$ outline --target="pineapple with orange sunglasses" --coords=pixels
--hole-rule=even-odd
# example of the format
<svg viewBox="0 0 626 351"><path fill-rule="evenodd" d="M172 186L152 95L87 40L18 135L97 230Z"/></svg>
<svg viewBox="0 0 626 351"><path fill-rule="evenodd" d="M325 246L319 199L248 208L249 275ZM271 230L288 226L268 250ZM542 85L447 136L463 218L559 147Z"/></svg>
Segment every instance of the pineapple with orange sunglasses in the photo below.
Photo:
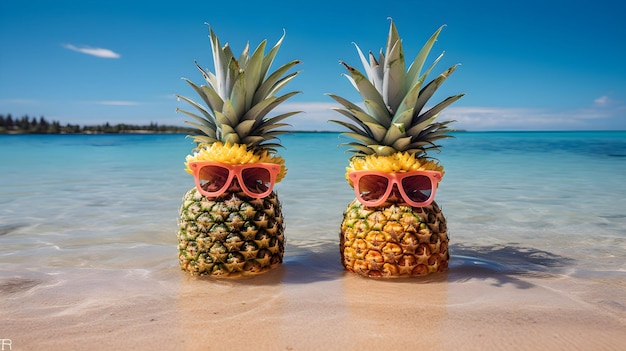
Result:
<svg viewBox="0 0 626 351"><path fill-rule="evenodd" d="M333 109L349 120L332 121L346 128L344 135L354 140L345 144L353 154L350 158L345 179L355 190L356 198L347 206L341 223L340 250L343 265L349 271L369 277L407 277L447 271L449 259L447 228L446 219L434 198L443 174L443 166L431 156L431 152L440 150L439 140L450 137L450 120L436 121L441 112L465 94L457 94L438 102L428 101L458 66L453 65L432 79L428 76L440 59L441 55L428 65L426 61L443 27L433 33L412 62L405 61L404 45L392 20L389 27L386 47L376 57L371 50L368 58L355 43L364 71L342 62L348 72L345 76L361 95L363 108L357 103L333 94L328 95L341 105Z"/></svg>
<svg viewBox="0 0 626 351"><path fill-rule="evenodd" d="M202 86L184 79L200 97L200 103L183 96L177 97L194 108L190 111L178 110L193 119L187 122L198 130L198 134L191 136L198 145L186 159L186 171L194 176L195 186L184 195L178 220L178 257L181 269L194 275L227 276L250 275L264 272L282 263L284 251L284 227L281 204L273 186L284 178L286 169L283 158L277 155L277 148L281 146L278 136L286 133L284 120L299 111L273 114L274 108L299 92L275 95L299 73L288 71L301 61L292 60L273 71L269 70L285 35L266 53L267 42L263 41L253 50L246 45L241 55L236 57L228 44L222 45L210 27L209 32L215 70L211 72L195 64L204 79Z"/></svg>

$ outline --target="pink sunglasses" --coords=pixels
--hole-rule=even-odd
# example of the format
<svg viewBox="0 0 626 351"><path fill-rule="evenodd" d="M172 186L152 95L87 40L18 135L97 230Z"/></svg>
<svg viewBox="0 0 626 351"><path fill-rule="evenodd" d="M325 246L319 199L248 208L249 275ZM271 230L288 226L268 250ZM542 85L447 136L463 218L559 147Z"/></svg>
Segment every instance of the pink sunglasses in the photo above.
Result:
<svg viewBox="0 0 626 351"><path fill-rule="evenodd" d="M404 201L413 207L423 207L428 205L433 201L438 183L442 177L442 173L437 171L415 171L400 173L390 173L375 171L364 170L351 172L348 175L353 184L357 199L363 204L370 207L375 207L384 203L391 194L394 184L396 185Z"/></svg>
<svg viewBox="0 0 626 351"><path fill-rule="evenodd" d="M189 162L189 168L192 170L197 190L204 196L212 198L217 197L224 193L230 186L233 178L237 178L239 186L246 195L253 198L263 198L268 196L272 191L277 176L281 169L281 165L270 163L256 163L232 165L219 162L207 161Z"/></svg>

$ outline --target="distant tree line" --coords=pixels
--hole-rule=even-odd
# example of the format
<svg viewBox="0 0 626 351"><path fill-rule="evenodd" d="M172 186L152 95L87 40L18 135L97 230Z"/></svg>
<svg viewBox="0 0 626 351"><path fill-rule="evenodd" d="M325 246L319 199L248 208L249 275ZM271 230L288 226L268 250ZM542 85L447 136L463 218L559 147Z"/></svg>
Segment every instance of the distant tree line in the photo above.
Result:
<svg viewBox="0 0 626 351"><path fill-rule="evenodd" d="M196 133L195 129L177 126L159 125L153 122L148 125L142 125L120 124L110 125L108 122L103 125L83 126L70 124L62 125L57 121L48 121L42 116L38 118L34 117L25 116L18 118L13 118L10 114L4 115L0 114L0 134L95 134L120 133Z"/></svg>

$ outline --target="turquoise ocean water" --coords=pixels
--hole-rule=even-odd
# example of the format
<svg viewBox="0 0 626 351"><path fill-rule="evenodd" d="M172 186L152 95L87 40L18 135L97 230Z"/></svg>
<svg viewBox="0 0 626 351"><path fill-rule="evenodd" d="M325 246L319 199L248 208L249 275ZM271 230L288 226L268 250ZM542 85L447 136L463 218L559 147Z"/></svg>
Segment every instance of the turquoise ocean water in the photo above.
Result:
<svg viewBox="0 0 626 351"><path fill-rule="evenodd" d="M435 155L447 169L436 198L448 220L452 256L451 268L460 270L469 265L483 265L494 271L615 279L624 282L626 270L626 132L560 132L488 133L455 133L456 138L443 141L443 152ZM152 274L178 268L176 254L176 218L182 195L193 186L193 178L184 171L184 159L194 144L182 135L2 135L0 139L0 278L41 274L56 274L69 270L94 269L126 269ZM331 259L338 259L338 234L342 213L354 196L344 177L348 154L338 144L349 141L335 133L296 133L282 137L286 149L280 150L289 170L286 178L276 186L285 216L287 245L285 261L294 263L317 252ZM337 269L339 262L333 262L327 269Z"/></svg>

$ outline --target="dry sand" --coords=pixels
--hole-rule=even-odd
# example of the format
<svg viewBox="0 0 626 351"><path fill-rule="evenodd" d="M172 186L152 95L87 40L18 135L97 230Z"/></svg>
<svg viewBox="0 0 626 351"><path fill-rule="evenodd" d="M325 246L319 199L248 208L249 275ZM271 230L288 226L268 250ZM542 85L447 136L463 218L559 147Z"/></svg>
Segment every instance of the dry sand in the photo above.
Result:
<svg viewBox="0 0 626 351"><path fill-rule="evenodd" d="M12 350L402 350L408 349L433 350L626 350L626 281L619 279L584 279L549 273L500 271L464 257L453 257L450 272L420 279L378 280L364 278L342 271L335 245L322 245L309 253L287 259L283 265L263 275L238 279L217 279L191 277L180 271L170 257L154 270L130 269L65 269L53 272L0 276L0 339L10 339Z"/></svg>

